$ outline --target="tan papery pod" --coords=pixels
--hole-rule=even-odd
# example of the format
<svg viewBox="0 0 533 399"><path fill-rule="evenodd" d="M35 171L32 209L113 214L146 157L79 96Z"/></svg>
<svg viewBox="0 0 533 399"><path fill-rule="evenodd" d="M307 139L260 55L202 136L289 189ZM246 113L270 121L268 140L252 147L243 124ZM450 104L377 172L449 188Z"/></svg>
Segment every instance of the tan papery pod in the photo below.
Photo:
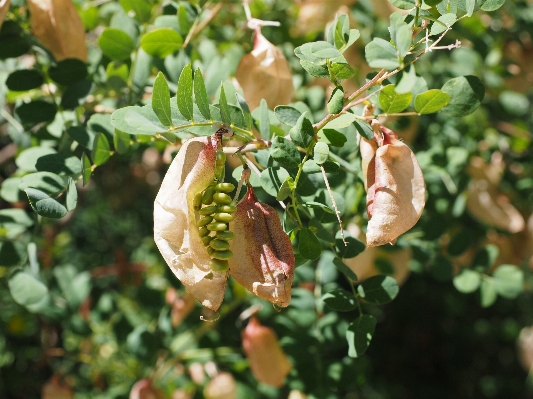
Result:
<svg viewBox="0 0 533 399"><path fill-rule="evenodd" d="M302 392L298 390L291 390L289 394L288 399L307 399L307 396Z"/></svg>
<svg viewBox="0 0 533 399"><path fill-rule="evenodd" d="M363 166L367 163L366 177L367 197L367 211L370 218L367 229L366 238L368 247L383 245L387 243L394 243L398 236L404 233L413 227L421 216L425 203L425 186L422 172L414 154L408 146L398 139L392 131L383 128L383 142L375 151L375 160L369 159L369 154L364 154ZM371 148L362 151L370 153ZM374 168L371 167L374 161ZM364 143L364 138L360 143Z"/></svg>
<svg viewBox="0 0 533 399"><path fill-rule="evenodd" d="M251 370L257 380L266 384L278 387L282 386L286 377L292 368L291 363L279 345L277 337L275 333L271 328L261 325L257 318L253 316L242 333L242 339L243 349L249 361Z"/></svg>
<svg viewBox="0 0 533 399"><path fill-rule="evenodd" d="M226 372L222 372L215 376L207 385L204 390L204 395L205 399L234 399L236 396L236 384L234 379L232 375Z"/></svg>
<svg viewBox="0 0 533 399"><path fill-rule="evenodd" d="M134 384L131 390L129 395L129 399L165 399L165 395L163 391L153 386L151 379L147 378L138 381Z"/></svg>
<svg viewBox="0 0 533 399"><path fill-rule="evenodd" d="M493 160L490 164L486 164L480 157L474 157L469 166L468 171L472 178L468 190L468 197L466 206L471 215L480 221L492 226L514 233L521 231L525 228L525 221L523 217L515 207L510 202L508 196L498 191L498 187L503 171L503 166L497 161Z"/></svg>
<svg viewBox="0 0 533 399"><path fill-rule="evenodd" d="M51 379L42 386L41 399L71 399L74 397L71 388L67 385L61 382L59 375L54 374Z"/></svg>
<svg viewBox="0 0 533 399"><path fill-rule="evenodd" d="M185 142L167 171L155 200L154 207L154 239L164 259L173 272L195 298L208 308L216 311L223 300L227 276L227 272L218 272L212 271L209 265L211 260L201 240L196 223L196 216L193 204L195 194L200 192L215 180L215 171L216 140L210 137L197 137Z"/></svg>
<svg viewBox="0 0 533 399"><path fill-rule="evenodd" d="M0 0L0 27L1 27L9 10L10 4L10 0Z"/></svg>
<svg viewBox="0 0 533 399"><path fill-rule="evenodd" d="M253 110L258 107L262 98L266 100L270 109L274 109L277 105L287 104L291 102L293 94L293 89L292 74L288 63L281 50L268 41L261 33L260 30L256 30L256 34L253 51L242 58L238 66L235 76L244 93L244 97L248 104L251 110Z"/></svg>
<svg viewBox="0 0 533 399"><path fill-rule="evenodd" d="M260 297L280 306L285 307L289 305L291 297L291 287L294 275L295 259L290 239L284 231L276 210L268 205L259 202L250 186L245 197L237 206L237 210L234 216L234 220L230 225L230 230L235 233L235 238L230 242L233 255L229 260L229 270L234 279L242 285L249 291Z"/></svg>
<svg viewBox="0 0 533 399"><path fill-rule="evenodd" d="M313 0L309 1L305 1L300 7L294 33L297 35L301 35L313 32L319 32L323 30L327 23L334 19L336 14L340 14L338 11L340 6L349 6L355 4L357 0Z"/></svg>
<svg viewBox="0 0 533 399"><path fill-rule="evenodd" d="M71 0L28 0L27 2L30 12L30 20L32 32L40 41L45 47L51 51L57 61L69 58L76 58L86 62L87 60L87 50L85 33L85 29L74 4Z"/></svg>
<svg viewBox="0 0 533 399"><path fill-rule="evenodd" d="M531 368L533 367L533 327L524 327L520 332L519 336L517 339L517 348L519 360L523 367L527 372L531 372Z"/></svg>

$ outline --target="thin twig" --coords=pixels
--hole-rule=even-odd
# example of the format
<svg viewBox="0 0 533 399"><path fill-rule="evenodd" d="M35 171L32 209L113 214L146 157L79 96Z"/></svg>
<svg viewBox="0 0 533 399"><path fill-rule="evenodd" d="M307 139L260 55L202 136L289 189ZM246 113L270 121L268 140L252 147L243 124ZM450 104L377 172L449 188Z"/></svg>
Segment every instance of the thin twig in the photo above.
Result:
<svg viewBox="0 0 533 399"><path fill-rule="evenodd" d="M345 239L344 231L341 218L340 217L340 213L337 206L336 202L332 194L332 193L326 173L324 168L322 164L320 166L322 173L327 189L329 195L337 217L340 226L340 230L343 242L346 247L348 244Z"/></svg>

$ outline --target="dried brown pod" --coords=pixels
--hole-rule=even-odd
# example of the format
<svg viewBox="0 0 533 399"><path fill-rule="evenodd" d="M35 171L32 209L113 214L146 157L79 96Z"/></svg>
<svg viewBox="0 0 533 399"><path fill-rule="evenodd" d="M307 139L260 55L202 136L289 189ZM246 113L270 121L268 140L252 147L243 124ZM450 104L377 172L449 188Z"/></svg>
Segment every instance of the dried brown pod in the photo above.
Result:
<svg viewBox="0 0 533 399"><path fill-rule="evenodd" d="M478 157L473 158L469 166L468 171L472 178L468 191L468 197L466 205L470 214L480 221L492 226L514 233L522 231L525 227L525 220L518 210L511 204L508 196L500 192L498 187L504 168L500 156L498 155L492 159L491 164L488 164Z"/></svg>
<svg viewBox="0 0 533 399"><path fill-rule="evenodd" d="M275 209L258 201L251 186L249 186L245 198L238 204L234 219L229 228L235 233L235 239L230 243L233 256L229 261L230 274L249 291L260 297L280 306L285 307L289 305L291 296L291 287L294 275L295 259L290 239L283 230L279 217Z"/></svg>
<svg viewBox="0 0 533 399"><path fill-rule="evenodd" d="M366 169L365 178L365 186L367 190L367 211L370 218L366 232L367 246L371 247L395 242L398 236L404 233L413 227L420 217L425 205L425 186L422 172L414 154L408 146L398 139L394 132L381 126L378 126L382 136L373 158L370 153L376 146L361 139L363 164Z"/></svg>
<svg viewBox="0 0 533 399"><path fill-rule="evenodd" d="M76 58L86 62L88 53L86 44L85 29L74 4L71 0L28 0L27 2L30 12L30 22L33 34L37 37L44 46L51 51L57 61L69 58Z"/></svg>
<svg viewBox="0 0 533 399"><path fill-rule="evenodd" d="M72 391L70 387L61 381L60 377L55 373L50 380L43 385L42 389L41 398L44 399L72 399L74 396Z"/></svg>
<svg viewBox="0 0 533 399"><path fill-rule="evenodd" d="M204 390L204 397L207 399L234 399L236 396L236 383L232 375L226 372L223 372L216 375L207 385Z"/></svg>
<svg viewBox="0 0 533 399"><path fill-rule="evenodd" d="M266 384L278 387L282 386L287 375L291 371L292 366L288 358L279 345L276 334L271 328L261 325L257 318L253 316L242 333L242 341L243 349L249 361L251 370L257 380Z"/></svg>
<svg viewBox="0 0 533 399"><path fill-rule="evenodd" d="M259 106L260 102L263 97L267 102L269 108L273 109L278 105L286 104L290 103L293 95L293 89L292 76L289 65L281 50L276 47L264 37L258 28L256 32L253 51L242 58L238 66L235 76L244 93L244 96L251 110Z"/></svg>
<svg viewBox="0 0 533 399"><path fill-rule="evenodd" d="M227 272L221 272L213 271L210 266L211 259L201 239L197 225L193 198L215 180L215 161L217 146L216 139L209 137L199 137L191 139L184 143L179 152L167 171L155 200L154 209L154 239L164 259L173 272L195 298L208 308L217 311L223 299L226 284Z"/></svg>
<svg viewBox="0 0 533 399"><path fill-rule="evenodd" d="M129 399L165 399L165 395L163 391L153 386L152 379L146 378L138 381L134 384L130 392Z"/></svg>
<svg viewBox="0 0 533 399"><path fill-rule="evenodd" d="M1 28L2 24L4 21L10 6L10 0L0 0L0 26Z"/></svg>

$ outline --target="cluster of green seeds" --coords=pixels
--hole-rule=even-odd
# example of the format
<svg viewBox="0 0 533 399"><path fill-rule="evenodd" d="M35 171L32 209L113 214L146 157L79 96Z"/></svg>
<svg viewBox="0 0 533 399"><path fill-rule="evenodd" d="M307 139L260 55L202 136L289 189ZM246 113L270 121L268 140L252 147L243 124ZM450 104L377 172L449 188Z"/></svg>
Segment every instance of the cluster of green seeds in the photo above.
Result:
<svg viewBox="0 0 533 399"><path fill-rule="evenodd" d="M216 157L216 180L212 183L202 192L196 194L194 200L194 206L199 216L197 223L200 236L204 245L211 258L210 267L215 271L224 271L228 269L228 260L234 254L229 250L230 246L228 241L234 238L234 233L229 230L229 224L233 219L233 215L236 211L236 206L232 204L232 200L229 194L236 188L233 184L222 182L224 172L225 156L224 152L219 150Z"/></svg>

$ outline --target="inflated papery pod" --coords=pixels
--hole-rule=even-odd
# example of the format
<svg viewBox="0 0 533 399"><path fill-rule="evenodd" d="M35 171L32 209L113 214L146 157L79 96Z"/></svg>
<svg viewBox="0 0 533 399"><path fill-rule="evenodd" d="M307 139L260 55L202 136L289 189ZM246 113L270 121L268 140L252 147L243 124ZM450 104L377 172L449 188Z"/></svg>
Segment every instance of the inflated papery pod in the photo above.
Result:
<svg viewBox="0 0 533 399"><path fill-rule="evenodd" d="M236 235L230 245L234 256L228 260L230 273L236 281L242 285L249 291L261 298L283 307L289 306L291 296L291 287L294 276L295 258L290 239L282 228L279 216L275 209L258 201L251 186L248 186L248 191L244 198L237 206L237 211L234 216L234 220L230 225L230 230Z"/></svg>
<svg viewBox="0 0 533 399"><path fill-rule="evenodd" d="M518 210L512 205L508 196L501 192L498 187L505 168L501 153L494 153L490 164L486 163L481 157L473 157L468 168L468 172L472 178L468 190L467 208L471 215L478 220L489 225L514 233L522 231L525 227L525 220Z"/></svg>
<svg viewBox="0 0 533 399"><path fill-rule="evenodd" d="M71 388L67 385L62 382L59 376L55 373L50 380L43 385L42 390L42 399L71 399L74 397Z"/></svg>
<svg viewBox="0 0 533 399"><path fill-rule="evenodd" d="M367 191L367 212L370 219L367 227L366 238L368 247L377 246L395 242L398 237L413 227L421 216L425 203L425 185L422 172L414 154L408 146L398 139L395 133L374 121L373 126L377 140L368 140L362 137L360 144L365 183L365 187Z"/></svg>
<svg viewBox="0 0 533 399"><path fill-rule="evenodd" d="M185 142L167 171L155 200L154 209L154 238L157 246L166 262L176 276L193 296L206 307L215 311L219 308L224 296L227 276L227 271L216 271L210 268L211 258L202 240L197 223L197 217L194 205L195 197L215 181L215 162L217 147L217 139L210 137L197 137Z"/></svg>
<svg viewBox="0 0 533 399"><path fill-rule="evenodd" d="M283 385L285 378L291 370L292 366L288 358L279 345L277 337L275 333L271 328L261 325L257 318L253 316L242 333L242 341L243 349L249 361L251 370L256 379L263 383L277 387L281 387Z"/></svg>
<svg viewBox="0 0 533 399"><path fill-rule="evenodd" d="M151 379L146 378L136 382L133 386L130 392L129 399L166 399L165 395L163 391L153 386Z"/></svg>
<svg viewBox="0 0 533 399"><path fill-rule="evenodd" d="M238 66L235 76L243 91L245 99L252 110L259 106L261 99L264 98L267 102L268 106L272 109L276 106L290 103L293 95L293 89L292 76L289 65L281 50L276 47L264 37L259 29L257 29L255 38L253 51L242 58Z"/></svg>
<svg viewBox="0 0 533 399"><path fill-rule="evenodd" d="M207 399L236 399L236 383L232 375L226 372L223 372L216 375L207 385L204 390L204 397Z"/></svg>
<svg viewBox="0 0 533 399"><path fill-rule="evenodd" d="M57 61L69 58L76 58L86 62L87 60L87 50L85 32L84 26L74 4L71 0L27 0L28 5L30 12L30 20L32 32L40 41L45 47L51 51Z"/></svg>
<svg viewBox="0 0 533 399"><path fill-rule="evenodd" d="M4 21L10 6L10 0L0 0L0 26L1 28L2 24Z"/></svg>
<svg viewBox="0 0 533 399"><path fill-rule="evenodd" d="M311 32L316 32L323 31L327 23L332 21L335 17L335 15L339 15L345 11L339 8L353 5L357 0L307 0L300 6L297 23L295 25L295 33L302 35Z"/></svg>

